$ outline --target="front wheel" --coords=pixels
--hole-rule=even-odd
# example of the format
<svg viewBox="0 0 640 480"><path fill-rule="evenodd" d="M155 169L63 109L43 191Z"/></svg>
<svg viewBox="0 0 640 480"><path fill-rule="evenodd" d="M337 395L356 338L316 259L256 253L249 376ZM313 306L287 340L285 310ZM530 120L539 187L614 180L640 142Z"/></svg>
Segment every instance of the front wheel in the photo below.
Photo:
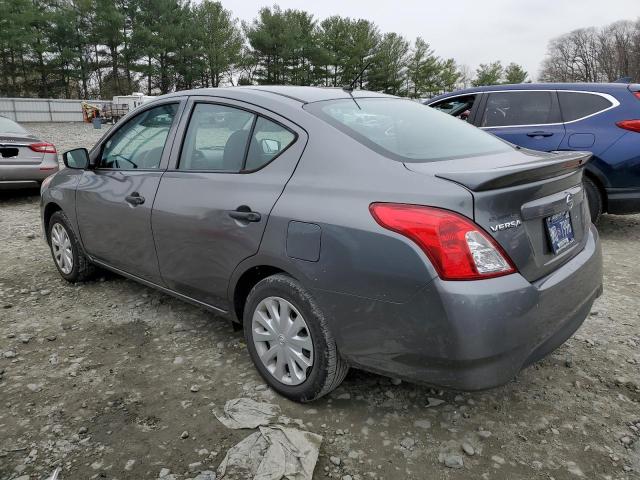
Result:
<svg viewBox="0 0 640 480"><path fill-rule="evenodd" d="M284 396L298 402L313 401L338 387L348 372L348 365L339 355L334 338L329 330L324 316L309 293L295 279L283 274L279 274L261 280L250 292L246 302L243 321L245 338L249 353L260 374L271 387Z"/></svg>
<svg viewBox="0 0 640 480"><path fill-rule="evenodd" d="M90 278L94 272L94 268L86 256L76 236L71 227L68 219L62 211L57 211L52 215L48 225L48 241L54 262L58 271L63 278L70 282L77 282L86 280Z"/></svg>

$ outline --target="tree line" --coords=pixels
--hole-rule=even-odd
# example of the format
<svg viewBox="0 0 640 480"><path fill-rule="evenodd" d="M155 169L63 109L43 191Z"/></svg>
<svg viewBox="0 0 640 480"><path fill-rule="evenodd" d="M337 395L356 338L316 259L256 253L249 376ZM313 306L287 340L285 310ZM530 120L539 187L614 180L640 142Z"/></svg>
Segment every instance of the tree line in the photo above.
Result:
<svg viewBox="0 0 640 480"><path fill-rule="evenodd" d="M640 20L634 21L619 21L601 28L594 27L578 29L556 38L550 42L540 75L541 80L553 82L612 82L622 78L629 77L633 81L640 81Z"/></svg>
<svg viewBox="0 0 640 480"><path fill-rule="evenodd" d="M0 0L0 95L76 98L106 98L141 90L150 95L184 89L229 85L274 84L335 86L347 86L363 71L355 86L397 95L419 98L473 84L525 81L527 74L519 65L511 64L505 68L498 62L480 66L473 76L468 67L458 65L454 59L439 57L425 40L419 37L412 42L395 32L383 33L372 21L335 16L320 20L299 9L262 8L251 22L239 22L219 1L207 0L195 5L186 0Z"/></svg>

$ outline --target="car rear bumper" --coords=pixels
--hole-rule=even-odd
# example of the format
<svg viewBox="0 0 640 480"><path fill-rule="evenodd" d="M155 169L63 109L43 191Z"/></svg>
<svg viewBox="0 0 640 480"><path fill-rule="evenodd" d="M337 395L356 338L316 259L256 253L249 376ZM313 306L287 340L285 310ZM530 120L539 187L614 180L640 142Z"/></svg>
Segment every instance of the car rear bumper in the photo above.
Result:
<svg viewBox="0 0 640 480"><path fill-rule="evenodd" d="M640 213L640 188L611 188L606 190L607 196L607 212L613 214L629 214Z"/></svg>
<svg viewBox="0 0 640 480"><path fill-rule="evenodd" d="M531 284L519 274L472 282L454 282L437 279L430 283L407 303L395 304L320 292L318 298L329 319L341 353L352 365L368 370L413 381L463 390L479 390L501 385L511 380L523 367L540 359L565 342L581 325L588 315L594 300L602 293L602 256L597 232L592 225L585 247L582 252L551 274Z"/></svg>
<svg viewBox="0 0 640 480"><path fill-rule="evenodd" d="M26 189L35 188L39 188L40 182L36 180L31 180L9 181L4 181L0 180L0 190Z"/></svg>
<svg viewBox="0 0 640 480"><path fill-rule="evenodd" d="M19 166L15 165L0 165L0 189L24 188L37 187L44 179L58 171L59 167L56 160L56 162L44 162L40 164Z"/></svg>

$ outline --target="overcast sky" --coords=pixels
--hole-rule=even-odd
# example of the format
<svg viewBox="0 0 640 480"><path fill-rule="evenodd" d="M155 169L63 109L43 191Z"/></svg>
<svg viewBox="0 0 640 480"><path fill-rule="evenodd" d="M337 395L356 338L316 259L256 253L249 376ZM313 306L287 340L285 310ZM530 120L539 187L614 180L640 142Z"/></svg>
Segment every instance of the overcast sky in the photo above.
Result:
<svg viewBox="0 0 640 480"><path fill-rule="evenodd" d="M460 64L466 64L475 69L478 64L498 60L506 64L512 61L521 64L535 79L549 40L573 29L590 26L601 26L622 19L636 20L640 15L640 0L439 0L281 0L274 2L259 0L221 0L226 8L232 10L235 16L243 20L252 20L261 7L276 3L284 9L295 8L308 11L320 20L335 14L356 18L365 18L375 22L383 32L394 31L412 40L417 36L421 36L435 49L437 56L452 57Z"/></svg>

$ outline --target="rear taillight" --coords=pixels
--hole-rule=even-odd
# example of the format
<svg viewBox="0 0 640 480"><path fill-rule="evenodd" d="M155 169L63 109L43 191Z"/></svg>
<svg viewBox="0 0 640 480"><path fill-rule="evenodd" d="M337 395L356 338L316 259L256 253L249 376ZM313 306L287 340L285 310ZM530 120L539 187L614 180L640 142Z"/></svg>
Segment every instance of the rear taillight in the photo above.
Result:
<svg viewBox="0 0 640 480"><path fill-rule="evenodd" d="M625 120L617 122L616 125L621 128L627 130L640 133L640 119L636 119L632 120Z"/></svg>
<svg viewBox="0 0 640 480"><path fill-rule="evenodd" d="M40 142L42 143L34 143L29 145L30 149L36 152L43 153L57 153L56 147L53 144L45 142Z"/></svg>
<svg viewBox="0 0 640 480"><path fill-rule="evenodd" d="M633 94L636 98L640 99L640 91L635 91L637 92L633 92Z"/></svg>
<svg viewBox="0 0 640 480"><path fill-rule="evenodd" d="M459 214L438 208L407 204L373 203L370 207L370 211L375 220L383 227L398 233L411 239L421 248L431 261L441 278L445 280L475 280L496 277L515 273L516 269L509 258L499 245L485 232L471 220Z"/></svg>

